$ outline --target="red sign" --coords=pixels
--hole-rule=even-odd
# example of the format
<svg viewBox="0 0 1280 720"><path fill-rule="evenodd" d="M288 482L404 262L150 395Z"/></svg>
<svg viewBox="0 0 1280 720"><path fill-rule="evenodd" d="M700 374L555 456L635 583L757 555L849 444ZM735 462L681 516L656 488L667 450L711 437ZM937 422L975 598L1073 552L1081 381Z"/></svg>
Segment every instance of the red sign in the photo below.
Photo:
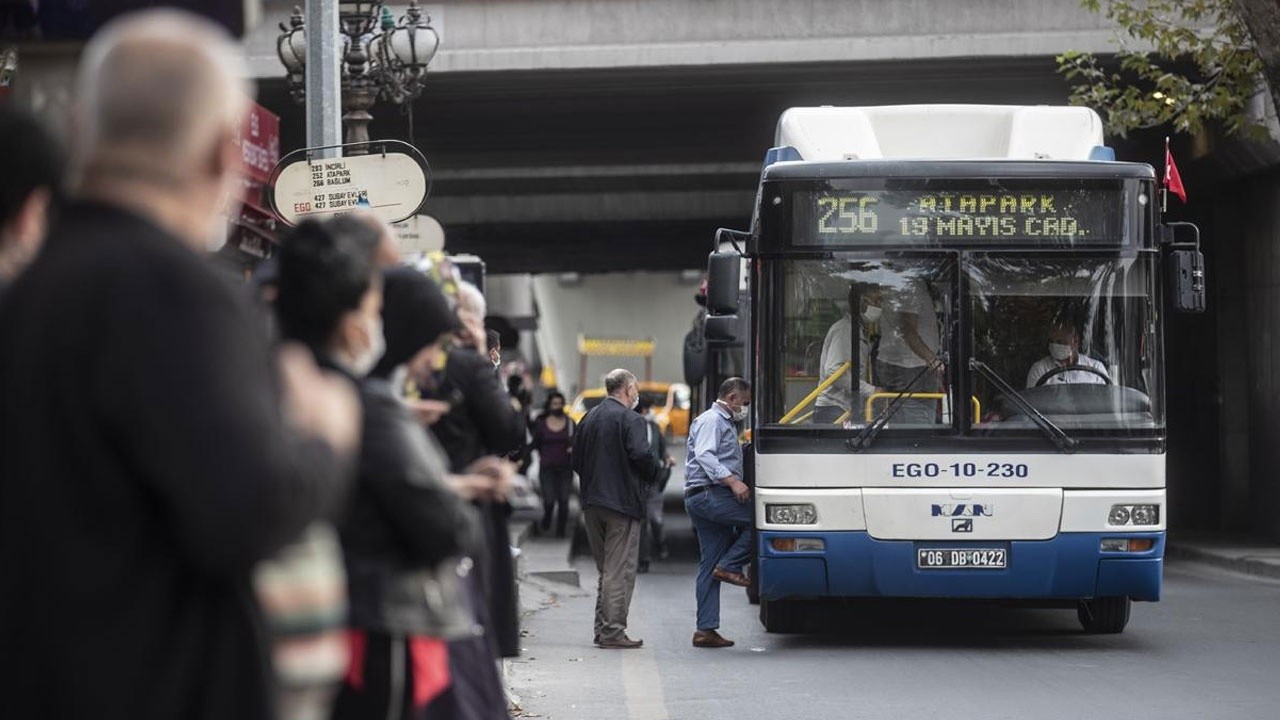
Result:
<svg viewBox="0 0 1280 720"><path fill-rule="evenodd" d="M267 183L272 169L280 157L279 117L256 103L252 103L240 135L240 140L247 177L258 183Z"/></svg>
<svg viewBox="0 0 1280 720"><path fill-rule="evenodd" d="M274 216L264 207L263 190L280 155L279 117L256 103L250 101L250 106L241 129L236 140L241 149L245 173L242 200L239 216L235 223L239 228L231 240L244 252L260 258L266 257L264 238L276 243Z"/></svg>

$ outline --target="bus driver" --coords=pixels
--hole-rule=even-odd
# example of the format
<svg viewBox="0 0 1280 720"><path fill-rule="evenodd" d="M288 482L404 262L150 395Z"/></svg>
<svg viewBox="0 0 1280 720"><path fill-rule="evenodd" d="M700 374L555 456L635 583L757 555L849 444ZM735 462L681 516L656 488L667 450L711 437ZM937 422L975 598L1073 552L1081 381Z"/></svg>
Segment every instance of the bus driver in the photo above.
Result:
<svg viewBox="0 0 1280 720"><path fill-rule="evenodd" d="M1058 322L1051 326L1048 335L1048 355L1033 364L1027 375L1026 388L1032 388L1042 384L1106 384L1110 381L1105 367L1101 362L1079 352L1079 336L1073 326ZM1076 365L1080 369L1062 370Z"/></svg>

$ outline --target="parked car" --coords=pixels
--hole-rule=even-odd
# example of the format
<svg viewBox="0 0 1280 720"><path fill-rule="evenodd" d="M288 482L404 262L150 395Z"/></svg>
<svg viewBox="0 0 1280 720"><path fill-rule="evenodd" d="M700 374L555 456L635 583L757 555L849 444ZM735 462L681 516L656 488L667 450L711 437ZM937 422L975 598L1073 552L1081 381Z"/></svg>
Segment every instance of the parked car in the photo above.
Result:
<svg viewBox="0 0 1280 720"><path fill-rule="evenodd" d="M668 438L687 435L690 419L690 388L682 383L641 382L639 386L641 396L652 401L659 427ZM604 388L592 388L579 393L569 407L569 416L576 422L580 422L590 410L601 403L607 396Z"/></svg>

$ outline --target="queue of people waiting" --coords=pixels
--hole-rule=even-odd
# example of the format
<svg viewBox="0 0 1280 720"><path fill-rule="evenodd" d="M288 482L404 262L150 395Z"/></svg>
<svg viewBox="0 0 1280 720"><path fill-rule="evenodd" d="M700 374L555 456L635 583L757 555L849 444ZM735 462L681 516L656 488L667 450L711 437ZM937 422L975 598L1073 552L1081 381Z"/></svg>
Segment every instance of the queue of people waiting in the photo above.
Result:
<svg viewBox="0 0 1280 720"><path fill-rule="evenodd" d="M296 226L248 288L224 276L205 259L210 229L222 226L223 201L243 185L238 136L249 96L241 51L221 29L180 10L150 10L113 20L86 46L79 71L76 152L65 166L57 142L38 122L11 106L0 106L0 153L7 167L0 184L0 486L0 628L9 650L0 655L0 693L5 717L312 719L453 718L484 720L509 717L497 662L518 653L519 628L506 502L527 428L487 354L483 296L442 262L428 272L398 267L389 229L372 216L355 214Z"/></svg>

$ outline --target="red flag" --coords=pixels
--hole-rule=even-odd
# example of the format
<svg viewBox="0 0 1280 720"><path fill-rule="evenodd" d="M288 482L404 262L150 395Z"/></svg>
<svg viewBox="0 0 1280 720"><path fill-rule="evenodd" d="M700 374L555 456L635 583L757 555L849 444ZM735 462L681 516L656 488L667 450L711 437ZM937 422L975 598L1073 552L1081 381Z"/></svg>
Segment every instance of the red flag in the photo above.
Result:
<svg viewBox="0 0 1280 720"><path fill-rule="evenodd" d="M1177 195L1185 205L1187 201L1186 192L1169 146L1169 138L1166 136L1166 150L1164 184L1167 191Z"/></svg>

